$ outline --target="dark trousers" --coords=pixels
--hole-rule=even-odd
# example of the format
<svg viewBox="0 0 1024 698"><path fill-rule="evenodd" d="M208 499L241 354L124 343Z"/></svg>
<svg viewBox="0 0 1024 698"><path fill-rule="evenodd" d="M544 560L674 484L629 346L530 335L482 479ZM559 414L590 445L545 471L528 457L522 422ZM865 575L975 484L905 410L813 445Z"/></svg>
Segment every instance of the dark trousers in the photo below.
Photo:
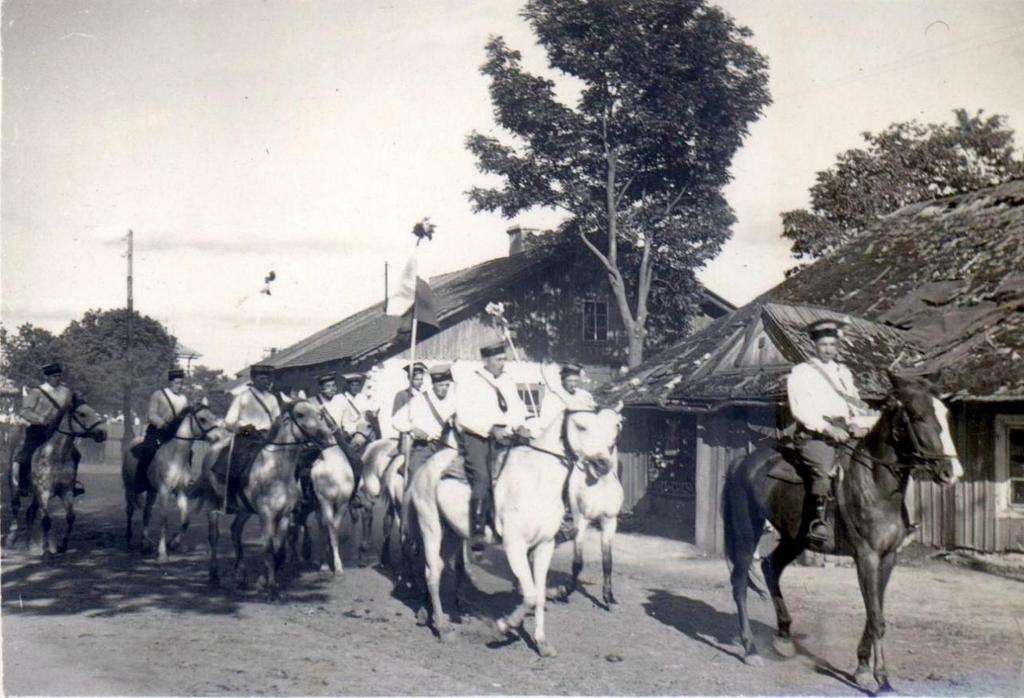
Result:
<svg viewBox="0 0 1024 698"><path fill-rule="evenodd" d="M19 487L23 489L27 488L30 479L32 454L49 439L50 429L44 425L29 425L25 430L23 443L19 452L15 459L18 464L18 477Z"/></svg>
<svg viewBox="0 0 1024 698"><path fill-rule="evenodd" d="M828 497L831 488L830 473L835 464L836 450L832 445L814 435L807 435L805 439L797 443L797 449L800 455L802 475L809 483L810 494L817 497Z"/></svg>
<svg viewBox="0 0 1024 698"><path fill-rule="evenodd" d="M433 441L414 441L412 447L410 455L410 460L407 467L406 483L410 482L415 473L435 454L442 448L442 445Z"/></svg>
<svg viewBox="0 0 1024 698"><path fill-rule="evenodd" d="M361 454L358 449L351 445L350 440L341 429L337 429L334 433L335 438L339 446L348 460L353 472L354 479L353 492L353 496L357 493L364 466Z"/></svg>
<svg viewBox="0 0 1024 698"><path fill-rule="evenodd" d="M486 520L486 512L491 490L491 476L490 465L494 449L493 439L489 438L484 438L469 432L464 432L465 471L471 489L470 512L471 534L476 535L482 535Z"/></svg>
<svg viewBox="0 0 1024 698"><path fill-rule="evenodd" d="M218 458L211 470L222 480L228 475L229 491L233 490L235 485L242 482L262 448L267 442L267 432L263 430L254 430L234 435L234 444L223 451L224 455ZM232 455L230 469L230 474L228 474L227 459L227 453L230 448Z"/></svg>

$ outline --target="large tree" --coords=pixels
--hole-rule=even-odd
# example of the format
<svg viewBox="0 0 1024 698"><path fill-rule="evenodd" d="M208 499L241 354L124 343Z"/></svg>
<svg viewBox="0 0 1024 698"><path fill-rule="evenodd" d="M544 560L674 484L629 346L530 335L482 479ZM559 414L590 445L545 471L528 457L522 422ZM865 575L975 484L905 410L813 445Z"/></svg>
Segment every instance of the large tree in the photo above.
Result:
<svg viewBox="0 0 1024 698"><path fill-rule="evenodd" d="M219 385L227 381L228 377L222 370L210 368L203 365L195 365L186 381L186 391L193 401L200 401L204 398L208 400L210 407L219 414L225 414L230 404L230 396L218 389Z"/></svg>
<svg viewBox="0 0 1024 698"><path fill-rule="evenodd" d="M124 386L128 379L127 332L127 309L89 310L80 320L72 321L59 337L66 348L66 359L69 384L83 393L94 407L110 414L121 409ZM132 325L131 359L132 363L133 410L138 414L144 414L150 393L166 383L166 372L176 361L176 341L159 322L134 311Z"/></svg>
<svg viewBox="0 0 1024 698"><path fill-rule="evenodd" d="M4 328L0 329L0 372L18 387L37 384L43 378L40 371L42 364L65 361L65 354L63 344L56 336L47 330L25 323L17 328L17 332L11 333Z"/></svg>
<svg viewBox="0 0 1024 698"><path fill-rule="evenodd" d="M582 88L573 108L556 99L554 81L523 70L520 53L508 47L501 37L491 37L482 73L490 78L490 92L497 124L513 136L509 143L474 131L466 141L482 172L501 178L498 187L474 187L467 193L476 211L500 211L508 219L536 206L559 209L568 214L563 227L603 263L618 311L628 334L630 366L641 362L647 337L652 289L666 269L691 273L716 255L729 235L734 217L722 194L732 158L754 120L769 103L766 59L748 43L751 33L719 9L699 0L530 0L522 13L546 51L550 67ZM619 253L626 245L637 251L636 256Z"/></svg>
<svg viewBox="0 0 1024 698"><path fill-rule="evenodd" d="M1003 115L984 116L981 110L971 116L965 109L956 109L954 123L923 125L916 121L896 123L878 133L862 133L867 146L839 153L835 166L817 173L816 183L811 189L811 207L783 212L783 236L791 240L793 256L799 259L823 257L854 238L880 217L911 203L957 194L1001 183L1024 174L1024 162L1014 157L1014 134Z"/></svg>

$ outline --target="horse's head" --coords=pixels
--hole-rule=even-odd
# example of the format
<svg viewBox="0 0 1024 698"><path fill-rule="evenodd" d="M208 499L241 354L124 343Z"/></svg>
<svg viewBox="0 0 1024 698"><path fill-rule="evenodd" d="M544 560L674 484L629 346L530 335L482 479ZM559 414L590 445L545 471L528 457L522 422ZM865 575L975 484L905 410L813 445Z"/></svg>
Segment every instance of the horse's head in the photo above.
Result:
<svg viewBox="0 0 1024 698"><path fill-rule="evenodd" d="M894 424L894 435L901 459L913 465L915 470L927 473L939 484L949 485L955 483L964 473L950 432L948 408L934 395L934 389L924 381L917 379L905 378L890 374L894 389L890 399L889 408L897 410L898 416Z"/></svg>
<svg viewBox="0 0 1024 698"><path fill-rule="evenodd" d="M211 441L216 441L220 435L220 430L223 426L223 419L217 416L211 408L205 403L201 403L187 408L189 412L188 416L192 423L192 425L199 433L199 435Z"/></svg>
<svg viewBox="0 0 1024 698"><path fill-rule="evenodd" d="M93 409L77 392L72 395L69 411L69 418L72 435L80 437L89 437L98 443L104 442L107 437L106 431L103 426L106 420Z"/></svg>
<svg viewBox="0 0 1024 698"><path fill-rule="evenodd" d="M605 408L595 411L570 411L566 413L564 432L566 454L579 461L598 478L608 473L615 465L616 446L621 430L623 419L618 408Z"/></svg>
<svg viewBox="0 0 1024 698"><path fill-rule="evenodd" d="M303 440L313 442L325 448L335 443L333 434L324 417L323 410L317 407L309 401L304 399L299 399L286 403L286 416L298 430Z"/></svg>

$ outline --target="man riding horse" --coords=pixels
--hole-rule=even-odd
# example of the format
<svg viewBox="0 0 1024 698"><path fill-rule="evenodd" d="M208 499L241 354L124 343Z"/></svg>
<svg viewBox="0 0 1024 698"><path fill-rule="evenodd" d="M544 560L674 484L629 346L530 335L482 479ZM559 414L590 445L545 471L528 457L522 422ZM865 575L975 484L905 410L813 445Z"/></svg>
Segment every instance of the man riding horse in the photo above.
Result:
<svg viewBox="0 0 1024 698"><path fill-rule="evenodd" d="M281 415L281 408L278 398L270 391L273 379L273 367L268 365L253 365L249 371L253 382L234 397L225 417L224 427L233 434L233 443L229 449L230 459L217 459L212 471L221 479L228 480L225 484L229 493L235 489L234 483L240 483L267 440L271 428Z"/></svg>
<svg viewBox="0 0 1024 698"><path fill-rule="evenodd" d="M528 413L525 405L519 396L517 386L504 370L506 355L504 343L482 347L479 354L483 360L483 368L472 372L460 383L456 398L456 424L462 432L466 474L471 488L470 515L471 550L477 556L486 548L485 529L491 491L491 464L498 447L509 446L515 441L529 438L530 432L525 425Z"/></svg>
<svg viewBox="0 0 1024 698"><path fill-rule="evenodd" d="M562 419L566 411L596 411L597 405L591 393L579 386L582 380L582 367L579 363L568 362L563 364L559 371L561 385L559 390L548 387L541 402L540 415L536 422L531 424L530 428L533 433L542 433L553 423ZM563 499L566 505L566 519L563 525L562 532L566 539L574 538L577 532L569 513L568 478L563 491Z"/></svg>
<svg viewBox="0 0 1024 698"><path fill-rule="evenodd" d="M332 373L321 375L318 379L320 390L312 402L322 408L336 441L348 460L353 471L354 481L353 493L357 492L359 481L363 468L361 453L367 442L365 420L360 408L351 392L353 384L362 380L361 374L353 373L345 374L344 379L348 388L344 394L339 394L336 376ZM359 498L353 495L352 502L353 506L361 506ZM314 448L314 452L318 457L319 451ZM306 465L311 466L313 461L309 461Z"/></svg>
<svg viewBox="0 0 1024 698"><path fill-rule="evenodd" d="M189 405L188 397L183 393L185 372L180 367L168 370L167 377L168 385L153 392L150 397L147 412L147 424L144 438L142 442L132 447L132 453L138 460L135 481L136 491L141 492L149 487L148 469L161 445L173 439L182 419L186 416Z"/></svg>
<svg viewBox="0 0 1024 698"><path fill-rule="evenodd" d="M430 389L417 394L395 415L394 425L401 435L401 439L410 441L407 448L404 442L400 447L401 453L409 453L406 481L410 481L417 470L433 455L442 448L454 446L454 422L456 410L456 398L452 386L452 376L450 366L445 364L430 368L430 373L432 384Z"/></svg>
<svg viewBox="0 0 1024 698"><path fill-rule="evenodd" d="M826 514L827 503L831 492L831 480L836 468L837 449L852 439L859 439L866 435L878 418L878 414L861 399L850 370L837 360L844 322L833 319L822 319L809 324L806 329L813 343L816 356L793 367L786 384L790 410L797 423L796 449L801 457L796 465L807 482L815 517L809 524L807 535L811 543L827 546L833 539L833 530Z"/></svg>
<svg viewBox="0 0 1024 698"><path fill-rule="evenodd" d="M32 456L39 447L46 442L57 427L58 422L71 406L72 392L63 384L63 369L61 363L50 363L41 368L44 378L41 384L28 392L19 415L30 424L26 427L21 448L14 461L18 466L12 474L13 484L18 496L28 496L31 472ZM81 456L79 451L73 447L72 454L75 472L74 496L83 495L85 491L77 479L77 471Z"/></svg>

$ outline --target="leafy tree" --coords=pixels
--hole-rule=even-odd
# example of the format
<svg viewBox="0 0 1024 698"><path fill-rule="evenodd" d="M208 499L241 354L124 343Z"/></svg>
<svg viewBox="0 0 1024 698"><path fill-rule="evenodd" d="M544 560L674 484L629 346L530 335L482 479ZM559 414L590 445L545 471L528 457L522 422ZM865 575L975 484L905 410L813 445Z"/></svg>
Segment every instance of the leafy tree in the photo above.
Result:
<svg viewBox="0 0 1024 698"><path fill-rule="evenodd" d="M121 410L124 387L128 378L126 337L128 313L126 309L109 310L89 310L80 320L72 321L59 337L67 349L66 358L69 385L82 392L96 409L111 414ZM176 364L175 340L158 321L134 311L132 323L132 362L133 412L144 416L150 393L166 384L166 371Z"/></svg>
<svg viewBox="0 0 1024 698"><path fill-rule="evenodd" d="M186 382L186 389L191 401L196 402L205 398L209 401L210 407L219 414L225 414L230 404L230 397L218 389L218 385L228 380L228 376L221 369L215 369L196 364Z"/></svg>
<svg viewBox="0 0 1024 698"><path fill-rule="evenodd" d="M983 116L982 110L971 116L965 109L956 109L954 123L923 125L916 121L894 123L880 133L862 133L867 147L848 150L840 154L834 166L817 174L816 183L811 189L811 207L782 213L784 237L792 241L792 253L797 259L823 257L856 237L877 219L908 204L966 192L1001 183L1024 174L1024 162L1014 157L1014 134L1003 115Z"/></svg>
<svg viewBox="0 0 1024 698"><path fill-rule="evenodd" d="M496 122L513 136L511 145L475 131L467 139L467 147L476 157L479 170L501 178L499 187L474 187L466 192L476 211L499 211L508 218L535 207L557 208L569 214L562 228L602 262L629 340L629 365L641 362L648 333L652 292L667 269L691 273L718 253L735 219L720 190L730 180L729 165L749 126L769 103L766 59L747 42L752 33L703 0L530 0L522 13L547 52L550 67L583 85L574 108L557 101L554 81L524 71L520 52L510 49L501 37L492 37L486 46L487 60L480 70L488 77ZM622 253L625 245L636 251L635 256Z"/></svg>
<svg viewBox="0 0 1024 698"><path fill-rule="evenodd" d="M40 369L42 365L56 361L62 362L66 359L62 342L49 331L27 323L18 327L17 332L13 334L8 332L5 328L0 328L0 372L18 386L32 386L41 382L42 377Z"/></svg>

